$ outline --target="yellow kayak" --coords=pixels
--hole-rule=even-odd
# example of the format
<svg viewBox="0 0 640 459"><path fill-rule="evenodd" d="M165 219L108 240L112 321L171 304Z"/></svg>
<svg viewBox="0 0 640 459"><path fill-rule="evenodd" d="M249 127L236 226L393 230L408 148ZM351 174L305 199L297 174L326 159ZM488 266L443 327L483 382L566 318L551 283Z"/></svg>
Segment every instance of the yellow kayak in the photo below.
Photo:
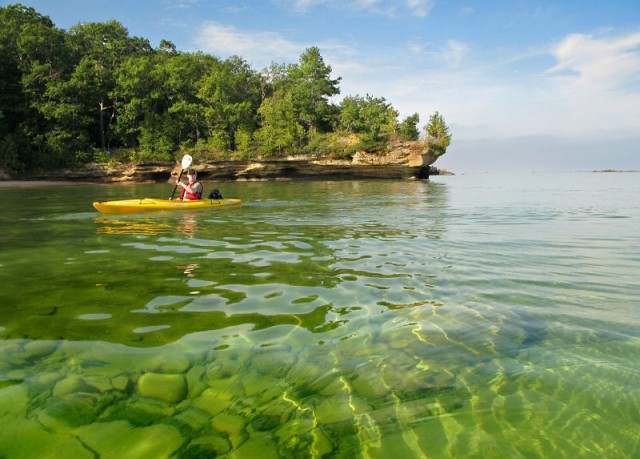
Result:
<svg viewBox="0 0 640 459"><path fill-rule="evenodd" d="M206 199L186 201L148 198L142 198L140 199L133 199L110 201L105 201L93 202L94 208L103 213L123 213L152 211L173 210L192 210L218 208L242 204L240 199Z"/></svg>

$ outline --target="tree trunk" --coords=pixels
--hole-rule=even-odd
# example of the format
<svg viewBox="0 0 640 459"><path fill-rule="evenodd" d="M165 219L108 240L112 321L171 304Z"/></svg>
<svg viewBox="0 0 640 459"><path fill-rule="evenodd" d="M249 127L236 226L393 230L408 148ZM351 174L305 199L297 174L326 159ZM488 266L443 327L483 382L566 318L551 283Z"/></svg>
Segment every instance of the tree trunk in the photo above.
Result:
<svg viewBox="0 0 640 459"><path fill-rule="evenodd" d="M100 111L100 133L101 147L103 151L106 151L105 126L104 128L104 112L106 109L104 105L104 101L101 100L99 103Z"/></svg>

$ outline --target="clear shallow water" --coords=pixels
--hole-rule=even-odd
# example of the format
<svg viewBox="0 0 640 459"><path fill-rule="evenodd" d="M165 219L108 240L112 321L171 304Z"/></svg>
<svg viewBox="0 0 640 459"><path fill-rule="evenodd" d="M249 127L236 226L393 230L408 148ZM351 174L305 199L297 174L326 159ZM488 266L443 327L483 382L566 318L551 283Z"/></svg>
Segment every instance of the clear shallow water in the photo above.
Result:
<svg viewBox="0 0 640 459"><path fill-rule="evenodd" d="M243 198L243 207L216 211L105 216L91 210L92 200L168 195L167 185L89 186L0 191L0 456L11 457L304 457L633 457L640 454L640 331L640 198L639 174L582 174L436 177L426 182L274 182L217 184L226 196Z"/></svg>

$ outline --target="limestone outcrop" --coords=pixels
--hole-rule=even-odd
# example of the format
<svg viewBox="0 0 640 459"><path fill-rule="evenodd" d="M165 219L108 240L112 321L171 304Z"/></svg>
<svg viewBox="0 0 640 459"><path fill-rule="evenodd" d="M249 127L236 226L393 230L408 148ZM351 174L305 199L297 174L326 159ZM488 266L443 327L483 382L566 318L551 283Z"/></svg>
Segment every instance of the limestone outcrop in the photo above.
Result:
<svg viewBox="0 0 640 459"><path fill-rule="evenodd" d="M423 179L440 172L431 166L437 159L429 150L424 142L399 142L392 145L388 152L380 153L372 153L358 150L351 159L334 159L319 157L299 157L275 160L217 161L199 161L195 157L193 167L199 172L199 178L203 180L287 180L299 178L331 180L352 179ZM90 163L78 168L54 171L30 172L29 180L62 180L96 182L161 182L172 181L179 175L181 166L178 162L160 161L149 161L140 163L122 164ZM8 175L4 179L12 180Z"/></svg>
<svg viewBox="0 0 640 459"><path fill-rule="evenodd" d="M410 167L424 167L432 165L436 160L436 156L427 148L424 142L400 142L393 144L389 152L381 154L377 153L370 153L363 151L357 151L352 160L352 164L357 165L402 165Z"/></svg>

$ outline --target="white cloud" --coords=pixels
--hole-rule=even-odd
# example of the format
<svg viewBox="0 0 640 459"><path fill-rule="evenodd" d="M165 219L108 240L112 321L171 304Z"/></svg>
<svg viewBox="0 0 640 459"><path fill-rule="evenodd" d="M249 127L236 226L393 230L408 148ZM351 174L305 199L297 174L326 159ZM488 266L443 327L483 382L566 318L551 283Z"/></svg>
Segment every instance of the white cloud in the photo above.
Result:
<svg viewBox="0 0 640 459"><path fill-rule="evenodd" d="M399 14L403 11L408 10L413 16L423 17L427 16L435 3L435 0L293 0L293 8L298 11L307 11L311 8L318 5L323 5L332 8L366 12L381 15L395 15Z"/></svg>
<svg viewBox="0 0 640 459"><path fill-rule="evenodd" d="M423 17L427 16L430 11L435 4L435 0L407 0L407 6L415 15L419 17Z"/></svg>
<svg viewBox="0 0 640 459"><path fill-rule="evenodd" d="M460 66L470 53L471 49L466 43L456 40L450 39L442 43L421 43L411 42L404 45L416 59L427 60L431 72L437 69L445 70L448 68L454 68ZM393 53L401 56L403 53L395 52Z"/></svg>
<svg viewBox="0 0 640 459"><path fill-rule="evenodd" d="M557 64L547 72L570 84L575 84L595 90L604 90L621 87L640 82L640 33L635 33L623 37L613 38L595 38L591 35L577 34L571 34L551 49L551 54L557 59Z"/></svg>
<svg viewBox="0 0 640 459"><path fill-rule="evenodd" d="M459 66L465 57L469 54L470 48L464 43L454 40L447 40L445 48L441 54L440 59L452 67L455 67Z"/></svg>
<svg viewBox="0 0 640 459"><path fill-rule="evenodd" d="M311 46L318 46L326 63L333 68L333 76L341 76L337 69L354 72L366 72L368 68L358 58L353 49L335 41L329 41L308 43L291 41L278 32L264 31L247 31L214 22L207 22L198 33L194 45L197 49L219 57L225 58L232 55L238 55L247 61L254 69L259 71L273 63L297 63L302 53Z"/></svg>
<svg viewBox="0 0 640 459"><path fill-rule="evenodd" d="M272 62L295 62L306 47L285 39L280 33L265 31L242 31L230 26L223 25L215 22L207 22L199 32L195 40L197 48L205 52L218 56L225 57L232 55L238 55L249 62L254 68L259 69L266 67Z"/></svg>
<svg viewBox="0 0 640 459"><path fill-rule="evenodd" d="M174 9L189 9L194 7L201 3L201 0L163 0L162 4L166 10Z"/></svg>
<svg viewBox="0 0 640 459"><path fill-rule="evenodd" d="M295 63L308 46L318 46L326 63L332 67L334 77L341 77L341 94L334 102L347 95L371 95L384 98L405 117L417 112L423 121L436 110L443 115L459 139L486 138L505 138L517 136L542 135L600 139L627 136L640 131L640 54L640 32L614 38L595 38L589 35L572 34L547 47L544 52L515 50L514 54L492 61L481 55L468 44L452 39L439 43L406 44L389 42L388 46L376 48L376 52L363 48L355 48L336 41L306 43L289 40L283 33L243 30L209 21L198 34L197 48L223 58L235 53L246 59L253 68L260 70L273 62Z"/></svg>
<svg viewBox="0 0 640 459"><path fill-rule="evenodd" d="M307 10L311 7L315 5L326 3L331 0L295 0L293 3L294 9L301 11L305 11Z"/></svg>
<svg viewBox="0 0 640 459"><path fill-rule="evenodd" d="M239 14L248 11L249 8L246 6L239 6L232 5L225 7L221 10L226 13L235 14Z"/></svg>
<svg viewBox="0 0 640 459"><path fill-rule="evenodd" d="M467 6L463 6L460 10L460 13L464 16L469 16L475 13L475 9L474 7L470 5L465 5Z"/></svg>
<svg viewBox="0 0 640 459"><path fill-rule="evenodd" d="M381 0L354 0L350 2L348 1L342 2L338 1L332 2L336 5L341 4L351 8L358 9L369 9L374 7L378 7L388 2Z"/></svg>
<svg viewBox="0 0 640 459"><path fill-rule="evenodd" d="M543 124L550 131L555 129L570 135L586 138L616 137L634 135L640 132L640 39L640 33L632 33L624 36L596 38L592 35L570 34L549 49L549 53L557 63L542 74L538 92L539 97L534 106L541 119L545 115L548 121Z"/></svg>
<svg viewBox="0 0 640 459"><path fill-rule="evenodd" d="M438 109L455 127L454 131L468 138L501 138L534 135L550 135L580 139L627 138L640 132L640 33L631 33L624 36L599 38L588 35L570 34L542 52L538 50L491 62L475 54L467 44L450 41L441 52L423 52L418 46L415 51L431 58L430 62L412 68L408 62L403 71L379 87L398 110L406 115L417 111L422 115Z"/></svg>

